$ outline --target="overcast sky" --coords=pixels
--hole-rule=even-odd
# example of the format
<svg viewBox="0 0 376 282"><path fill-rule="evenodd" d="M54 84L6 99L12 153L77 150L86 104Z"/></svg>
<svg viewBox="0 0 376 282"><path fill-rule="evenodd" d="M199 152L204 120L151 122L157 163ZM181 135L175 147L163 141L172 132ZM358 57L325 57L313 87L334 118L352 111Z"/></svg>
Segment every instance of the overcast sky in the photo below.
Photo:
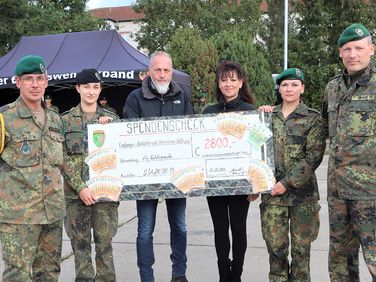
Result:
<svg viewBox="0 0 376 282"><path fill-rule="evenodd" d="M100 8L107 7L126 6L130 5L134 2L136 2L133 0L89 0L87 3L87 8L90 9Z"/></svg>

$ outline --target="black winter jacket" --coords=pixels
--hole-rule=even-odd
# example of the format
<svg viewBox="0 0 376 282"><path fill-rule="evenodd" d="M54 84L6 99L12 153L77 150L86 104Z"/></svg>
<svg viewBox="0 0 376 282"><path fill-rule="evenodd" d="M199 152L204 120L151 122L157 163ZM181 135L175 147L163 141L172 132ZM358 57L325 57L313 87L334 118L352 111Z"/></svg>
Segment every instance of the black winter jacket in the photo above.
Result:
<svg viewBox="0 0 376 282"><path fill-rule="evenodd" d="M180 87L173 81L171 81L169 91L163 95L158 94L151 86L151 78L147 77L142 83L142 87L131 92L127 98L123 111L125 117L128 118L155 117L193 114L193 108L190 100Z"/></svg>
<svg viewBox="0 0 376 282"><path fill-rule="evenodd" d="M212 105L207 106L204 110L202 114L215 113L230 112L241 111L256 110L256 107L253 105L248 103L241 99L242 98L238 95L236 98L228 102L224 102L220 101L219 103Z"/></svg>

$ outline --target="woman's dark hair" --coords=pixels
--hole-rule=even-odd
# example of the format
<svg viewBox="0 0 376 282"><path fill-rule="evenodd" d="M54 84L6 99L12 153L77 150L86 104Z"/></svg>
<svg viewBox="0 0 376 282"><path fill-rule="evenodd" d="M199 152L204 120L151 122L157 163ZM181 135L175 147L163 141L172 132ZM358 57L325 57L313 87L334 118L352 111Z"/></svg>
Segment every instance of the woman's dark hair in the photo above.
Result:
<svg viewBox="0 0 376 282"><path fill-rule="evenodd" d="M225 60L218 67L216 71L216 97L218 102L225 101L223 94L219 88L219 84L220 80L224 78L231 77L236 74L239 80L240 78L243 82L242 86L239 90L239 94L240 98L250 104L255 104L255 100L248 85L246 76L244 71L242 67L239 63L233 61Z"/></svg>

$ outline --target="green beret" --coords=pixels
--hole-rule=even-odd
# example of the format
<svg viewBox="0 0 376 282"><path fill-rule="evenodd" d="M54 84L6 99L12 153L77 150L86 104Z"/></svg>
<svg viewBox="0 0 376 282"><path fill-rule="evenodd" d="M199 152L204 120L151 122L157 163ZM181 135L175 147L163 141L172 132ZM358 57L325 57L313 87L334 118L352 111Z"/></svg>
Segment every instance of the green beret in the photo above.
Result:
<svg viewBox="0 0 376 282"><path fill-rule="evenodd" d="M361 24L355 23L356 24L352 24L343 31L338 40L338 46L341 47L348 42L360 40L370 35L370 33L367 29L366 27Z"/></svg>
<svg viewBox="0 0 376 282"><path fill-rule="evenodd" d="M20 59L17 64L15 70L15 74L18 76L25 74L47 74L47 70L43 59L39 56L32 55L28 55Z"/></svg>
<svg viewBox="0 0 376 282"><path fill-rule="evenodd" d="M293 80L293 79L302 80L300 81L304 82L304 72L297 68L289 68L285 70L276 77L276 81L277 85L281 85L279 84L284 80L288 79Z"/></svg>
<svg viewBox="0 0 376 282"><path fill-rule="evenodd" d="M100 83L102 82L102 78L98 71L95 69L85 69L76 75L76 82L79 86L81 84L94 83Z"/></svg>

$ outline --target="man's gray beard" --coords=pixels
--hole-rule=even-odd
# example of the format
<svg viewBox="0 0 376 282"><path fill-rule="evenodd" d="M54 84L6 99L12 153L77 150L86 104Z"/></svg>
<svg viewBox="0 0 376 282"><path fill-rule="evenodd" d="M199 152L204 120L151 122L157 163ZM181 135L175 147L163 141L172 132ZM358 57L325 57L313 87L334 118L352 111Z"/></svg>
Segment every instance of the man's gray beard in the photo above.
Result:
<svg viewBox="0 0 376 282"><path fill-rule="evenodd" d="M159 82L155 82L152 78L152 83L155 89L156 89L159 94L163 95L167 93L169 89L169 84L171 83L161 84L157 83Z"/></svg>

